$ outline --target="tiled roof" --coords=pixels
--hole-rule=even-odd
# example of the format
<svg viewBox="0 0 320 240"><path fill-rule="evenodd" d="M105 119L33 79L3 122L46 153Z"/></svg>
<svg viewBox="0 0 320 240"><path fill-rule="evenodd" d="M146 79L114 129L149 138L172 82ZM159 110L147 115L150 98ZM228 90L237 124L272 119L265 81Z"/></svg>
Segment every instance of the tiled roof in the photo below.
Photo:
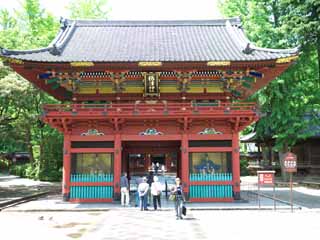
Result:
<svg viewBox="0 0 320 240"><path fill-rule="evenodd" d="M297 49L288 49L284 50L256 48L245 36L238 18L231 19L190 21L117 21L99 20L95 21L75 20L66 20L62 21L62 27L60 32L50 45L46 48L34 50L20 51L15 51L2 49L0 55L23 60L46 62L73 62L82 61L105 62L128 62L151 61L173 62L196 61L251 61L277 59L284 57L288 57L297 54Z"/></svg>

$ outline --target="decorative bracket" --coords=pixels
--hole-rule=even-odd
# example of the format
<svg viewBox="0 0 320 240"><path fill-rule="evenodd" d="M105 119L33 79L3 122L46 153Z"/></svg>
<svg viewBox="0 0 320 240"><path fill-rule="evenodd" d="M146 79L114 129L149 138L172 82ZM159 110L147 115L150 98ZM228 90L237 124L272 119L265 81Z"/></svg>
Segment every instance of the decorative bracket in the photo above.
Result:
<svg viewBox="0 0 320 240"><path fill-rule="evenodd" d="M125 74L124 72L118 73L119 72L113 73L112 71L111 76L111 80L113 83L113 90L117 93L121 93L124 89L123 83L125 82Z"/></svg>
<svg viewBox="0 0 320 240"><path fill-rule="evenodd" d="M217 131L213 128L205 128L204 130L199 132L198 134L200 135L204 135L217 134L224 134L222 133L223 132Z"/></svg>
<svg viewBox="0 0 320 240"><path fill-rule="evenodd" d="M189 90L189 84L192 78L192 72L177 72L177 77L179 81L178 90L179 88L180 92L185 93Z"/></svg>
<svg viewBox="0 0 320 240"><path fill-rule="evenodd" d="M139 133L139 135L143 135L147 136L154 135L163 135L163 133L154 128L148 128L144 131Z"/></svg>
<svg viewBox="0 0 320 240"><path fill-rule="evenodd" d="M100 132L96 129L88 129L88 131L80 134L82 135L80 136L101 136L106 135L102 132Z"/></svg>

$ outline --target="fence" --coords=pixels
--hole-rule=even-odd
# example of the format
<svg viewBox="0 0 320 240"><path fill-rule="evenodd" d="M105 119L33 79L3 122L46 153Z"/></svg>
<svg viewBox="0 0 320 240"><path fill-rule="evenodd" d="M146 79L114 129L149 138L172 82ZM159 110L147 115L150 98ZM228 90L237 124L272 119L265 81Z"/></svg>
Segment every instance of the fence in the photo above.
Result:
<svg viewBox="0 0 320 240"><path fill-rule="evenodd" d="M197 200L201 200L209 199L207 200L222 199L230 199L233 197L232 186L232 173L216 173L214 174L190 174L189 179L190 177L190 188L189 197L194 200L199 199Z"/></svg>
<svg viewBox="0 0 320 240"><path fill-rule="evenodd" d="M72 174L71 176L70 199L71 201L76 199L80 201L86 201L95 200L97 201L102 200L106 200L110 201L113 197L113 174Z"/></svg>

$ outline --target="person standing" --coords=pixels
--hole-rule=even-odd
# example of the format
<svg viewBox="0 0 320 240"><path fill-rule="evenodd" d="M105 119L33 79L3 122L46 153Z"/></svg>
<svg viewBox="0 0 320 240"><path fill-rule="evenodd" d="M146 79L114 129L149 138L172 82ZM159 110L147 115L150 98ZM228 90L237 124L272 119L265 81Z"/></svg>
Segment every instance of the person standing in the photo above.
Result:
<svg viewBox="0 0 320 240"><path fill-rule="evenodd" d="M125 171L120 179L121 196L121 205L124 206L129 206L129 200L130 202L129 195L129 182L127 177L127 173Z"/></svg>
<svg viewBox="0 0 320 240"><path fill-rule="evenodd" d="M157 202L159 207L161 210L161 183L159 181L157 176L154 176L154 181L151 186L151 193L153 197L153 200L154 210L157 210Z"/></svg>
<svg viewBox="0 0 320 240"><path fill-rule="evenodd" d="M154 175L152 171L150 172L149 173L149 174L147 178L147 182L149 185L149 187L147 197L147 205L150 206L152 201L151 186L154 180L152 179L154 179Z"/></svg>
<svg viewBox="0 0 320 240"><path fill-rule="evenodd" d="M175 181L176 184L175 185L172 189L171 194L175 196L175 201L174 199L175 205L176 216L177 220L179 219L183 219L182 216L182 208L185 201L184 192L183 194L183 189L182 187L180 178L176 178Z"/></svg>
<svg viewBox="0 0 320 240"><path fill-rule="evenodd" d="M140 200L140 207L141 211L145 210L146 211L148 210L147 205L147 196L149 188L149 184L147 182L147 178L145 177L143 177L143 179L142 183L139 184L138 189Z"/></svg>
<svg viewBox="0 0 320 240"><path fill-rule="evenodd" d="M141 206L140 205L140 198L138 188L141 182L142 184L143 180L142 176L138 176L135 181L136 181L136 184L137 188L136 186L135 199L135 207Z"/></svg>
<svg viewBox="0 0 320 240"><path fill-rule="evenodd" d="M155 169L155 175L157 175L160 167L159 162L156 162Z"/></svg>

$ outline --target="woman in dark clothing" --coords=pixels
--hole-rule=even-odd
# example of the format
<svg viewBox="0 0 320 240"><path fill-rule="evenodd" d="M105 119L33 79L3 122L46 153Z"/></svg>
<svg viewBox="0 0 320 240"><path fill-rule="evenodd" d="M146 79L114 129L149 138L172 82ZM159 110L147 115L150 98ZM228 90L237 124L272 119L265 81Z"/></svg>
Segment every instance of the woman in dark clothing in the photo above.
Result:
<svg viewBox="0 0 320 240"><path fill-rule="evenodd" d="M185 201L184 192L183 194L183 189L182 187L180 178L176 178L175 183L176 181L176 185L173 188L171 192L171 194L175 195L175 208L177 220L179 219L183 219L182 216L182 207Z"/></svg>

